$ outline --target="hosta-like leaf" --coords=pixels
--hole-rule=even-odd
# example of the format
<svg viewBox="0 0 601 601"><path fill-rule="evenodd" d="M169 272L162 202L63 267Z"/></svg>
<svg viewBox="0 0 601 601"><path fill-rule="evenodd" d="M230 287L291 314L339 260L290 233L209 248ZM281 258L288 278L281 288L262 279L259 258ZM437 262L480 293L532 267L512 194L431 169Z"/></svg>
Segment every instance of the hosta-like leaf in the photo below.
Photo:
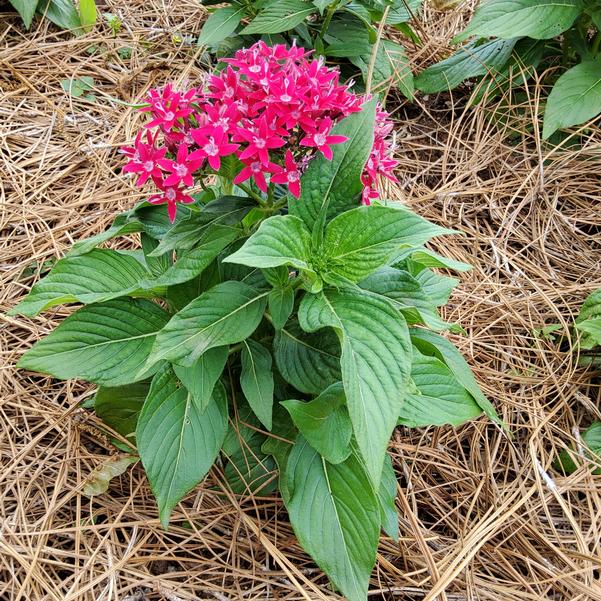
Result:
<svg viewBox="0 0 601 601"><path fill-rule="evenodd" d="M558 129L581 124L601 113L601 56L596 59L580 63L567 71L557 80L548 98L544 116L543 139L547 138Z"/></svg>
<svg viewBox="0 0 601 601"><path fill-rule="evenodd" d="M269 218L262 222L257 230L245 243L239 250L224 259L225 263L237 263L253 267L270 268L282 265L291 265L300 269L309 269L309 260L311 256L311 234L301 219L291 215L281 216L277 215Z"/></svg>
<svg viewBox="0 0 601 601"><path fill-rule="evenodd" d="M399 518L396 506L396 502L397 488L398 484L390 456L387 454L385 458L380 486L377 493L379 502L382 528L386 534L396 541L399 541Z"/></svg>
<svg viewBox="0 0 601 601"><path fill-rule="evenodd" d="M323 458L334 464L343 462L351 453L350 442L352 434L352 427L346 406L346 399L342 383L336 383L326 389L315 399L309 402L294 400L288 400L281 403L288 411L300 432L313 448L318 451Z"/></svg>
<svg viewBox="0 0 601 601"><path fill-rule="evenodd" d="M202 412L191 394L183 387L179 386L171 367L166 367L156 374L139 418L136 434L138 450L153 492L158 504L161 523L166 529L173 508L186 494L204 478L218 455L227 430L227 402L223 387L217 387L207 407Z"/></svg>
<svg viewBox="0 0 601 601"><path fill-rule="evenodd" d="M290 320L282 330L276 332L274 340L274 355L277 366L284 379L299 391L310 394L319 394L330 385L341 379L340 362L340 345L336 334L331 330L323 330L315 334L309 334L303 331L295 320Z"/></svg>
<svg viewBox="0 0 601 601"><path fill-rule="evenodd" d="M301 436L297 441L288 459L286 471L287 483L291 496L286 505L296 536L303 547L349 601L365 601L371 572L375 563L380 526L380 517L378 501L363 467L353 454L343 463L333 465L324 460Z"/></svg>
<svg viewBox="0 0 601 601"><path fill-rule="evenodd" d="M388 206L373 205L359 207L345 212L334 218L327 227L324 242L324 253L326 264L326 274L333 274L354 282L359 281L389 261L402 246L413 246L422 244L434 236L453 232L427 221L407 209Z"/></svg>
<svg viewBox="0 0 601 601"><path fill-rule="evenodd" d="M72 257L68 256L58 261L49 274L33 286L27 297L11 310L10 314L19 314L33 316L46 309L60 304L78 302L87 304L104 301L139 292L140 282L150 275L146 268L134 257L116 251L96 249L84 255Z"/></svg>
<svg viewBox="0 0 601 601"><path fill-rule="evenodd" d="M305 18L316 10L316 7L310 2L303 0L270 0L262 9L256 17L252 20L250 24L241 31L242 34L273 34L288 31L304 21Z"/></svg>
<svg viewBox="0 0 601 601"><path fill-rule="evenodd" d="M198 275L230 244L240 235L240 230L227 226L213 225L205 231L202 237L194 247L181 253L174 264L158 278L144 282L144 286L151 288L159 286L169 286L182 283L192 279Z"/></svg>
<svg viewBox="0 0 601 601"><path fill-rule="evenodd" d="M274 328L278 330L283 328L288 320L293 310L295 297L294 290L289 286L275 287L269 294L268 299L268 305Z"/></svg>
<svg viewBox="0 0 601 601"><path fill-rule="evenodd" d="M316 295L306 295L300 305L299 320L301 327L307 331L312 332L327 326L336 328L342 340L341 368L348 409L358 447L374 485L378 488L384 457L391 433L395 426L405 395L411 367L412 348L406 323L400 313L384 298L366 291L341 289L337 291L328 290Z"/></svg>
<svg viewBox="0 0 601 601"><path fill-rule="evenodd" d="M197 44L200 46L212 46L224 40L234 32L245 14L245 9L241 6L233 5L217 9L216 11L209 15L202 28L198 38Z"/></svg>
<svg viewBox="0 0 601 601"><path fill-rule="evenodd" d="M94 411L104 423L126 438L135 432L139 414L149 391L149 382L145 381L117 387L100 387L95 395Z"/></svg>
<svg viewBox="0 0 601 601"><path fill-rule="evenodd" d="M457 426L482 414L482 410L473 397L457 380L450 369L438 358L423 355L415 350L413 360L411 376L417 390L408 394L400 412L399 424L411 427L421 427L431 425L441 425L448 424Z"/></svg>
<svg viewBox="0 0 601 601"><path fill-rule="evenodd" d="M240 382L243 393L254 413L267 430L271 430L272 422L274 382L272 370L272 358L268 349L252 339L242 341Z"/></svg>
<svg viewBox="0 0 601 601"><path fill-rule="evenodd" d="M212 348L240 342L251 335L260 322L265 308L267 292L261 293L241 282L229 281L215 286L201 295L174 316L158 335L147 364L152 365L160 360L165 359L187 366L191 365L206 351Z"/></svg>
<svg viewBox="0 0 601 601"><path fill-rule="evenodd" d="M570 28L582 10L581 0L483 0L480 4L468 26L455 40L463 40L470 36L474 35L486 37L491 36L507 39L527 36L536 39L547 39L555 37Z"/></svg>
<svg viewBox="0 0 601 601"><path fill-rule="evenodd" d="M435 93L454 89L466 79L484 75L490 72L502 69L509 59L513 50L516 40L494 39L483 43L473 42L460 49L454 54L422 71L415 79L415 86L424 93Z"/></svg>
<svg viewBox="0 0 601 601"><path fill-rule="evenodd" d="M314 226L319 214L323 211L328 219L347 209L355 207L359 204L359 197L363 188L360 177L373 145L373 132L376 101L372 100L364 105L361 112L352 114L335 125L332 134L347 136L348 141L332 146L333 158L330 162L320 154L312 160L301 179L302 190L300 199L290 203L289 208L290 214L301 217L310 230Z"/></svg>
<svg viewBox="0 0 601 601"><path fill-rule="evenodd" d="M456 347L448 340L437 334L421 328L412 328L410 332L412 342L422 354L436 357L446 364L456 379L474 398L479 406L490 419L497 423L501 423L492 404L482 392L469 366Z"/></svg>
<svg viewBox="0 0 601 601"><path fill-rule="evenodd" d="M119 386L140 380L151 375L153 371L141 370L154 343L157 333L166 323L170 316L157 305L147 300L123 298L84 307L67 318L49 335L36 343L18 362L18 367L49 374L60 379L79 378L105 386Z"/></svg>
<svg viewBox="0 0 601 601"><path fill-rule="evenodd" d="M199 410L203 411L211 400L214 389L222 373L228 358L229 346L219 346L208 350L204 353L190 366L173 365L174 372L193 397Z"/></svg>

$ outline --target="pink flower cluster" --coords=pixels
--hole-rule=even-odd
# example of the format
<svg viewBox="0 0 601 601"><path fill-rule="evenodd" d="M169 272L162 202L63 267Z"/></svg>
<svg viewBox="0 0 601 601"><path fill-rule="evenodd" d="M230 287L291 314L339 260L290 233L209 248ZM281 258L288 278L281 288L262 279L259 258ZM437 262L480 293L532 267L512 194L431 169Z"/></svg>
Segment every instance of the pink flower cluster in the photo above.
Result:
<svg viewBox="0 0 601 601"><path fill-rule="evenodd" d="M267 193L269 184L285 184L293 196L299 199L301 192L301 173L317 152L332 160L332 146L347 141L344 136L332 134L332 128L340 119L360 110L365 98L351 92L348 85L339 84L339 71L324 66L323 61L309 58L310 53L301 48L278 45L271 47L261 41L249 48L237 51L234 58L224 59L229 65L218 74L209 76L206 89L194 88L180 93L170 85L150 91L141 110L150 113L152 119L137 136L133 146L121 149L129 159L123 171L138 174L137 185L143 186L150 178L160 191L149 198L150 203L167 204L170 220L175 220L177 203L194 202L186 190L194 185L194 176L220 170L223 157L236 156L237 170L233 182L238 185L252 179L260 191ZM362 177L364 188L362 199L367 205L377 195L377 178L380 174L395 181L392 172L397 162L390 158L391 144L388 136L393 128L387 114L378 107L374 145Z"/></svg>

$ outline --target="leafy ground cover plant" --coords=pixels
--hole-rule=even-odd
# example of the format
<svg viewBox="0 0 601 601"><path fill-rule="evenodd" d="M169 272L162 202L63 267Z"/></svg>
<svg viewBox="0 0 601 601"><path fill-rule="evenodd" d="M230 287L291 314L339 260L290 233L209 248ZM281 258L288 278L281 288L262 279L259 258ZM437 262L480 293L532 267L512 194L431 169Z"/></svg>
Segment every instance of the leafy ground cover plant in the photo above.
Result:
<svg viewBox="0 0 601 601"><path fill-rule="evenodd" d="M238 51L225 70L209 78L204 88L177 91L170 86L150 92L143 110L151 116L132 147L125 148L126 172L133 173L141 186L151 183L159 189L147 201L118 216L108 231L77 243L12 312L32 316L59 304L76 302L84 305L24 354L18 366L64 379L80 378L98 385L93 409L130 449L137 448L166 528L176 504L203 479L215 462L234 494L270 494L278 487L298 539L339 590L352 601L366 598L381 529L398 538L395 475L385 449L395 426L459 425L483 413L498 419L458 350L440 332L452 327L441 319L437 308L445 304L458 281L432 270L439 267L462 270L469 266L441 257L424 246L431 237L455 233L422 219L398 203L378 199L376 177L392 177L390 123L375 99L357 96L338 81L339 74L297 47L257 45ZM141 249L116 251L97 247L111 238L140 232ZM128 467L123 462L95 479L91 488L102 491L111 475ZM198 195L189 191L196 183L204 189Z"/></svg>
<svg viewBox="0 0 601 601"><path fill-rule="evenodd" d="M97 15L95 0L79 0L78 4L79 10L72 0L9 0L11 4L21 17L26 28L29 29L36 13L45 17L55 24L64 29L76 31L86 31L96 23Z"/></svg>
<svg viewBox="0 0 601 601"><path fill-rule="evenodd" d="M222 2L209 0L202 3L209 6L219 4L218 8L214 9L203 26L197 44L206 46L219 56L228 55L241 46L247 46L261 38L271 43L297 43L315 51L329 60L338 63L349 77L358 69L365 81L370 70L372 50L378 35L378 24L383 21L387 24L398 29L411 38L418 39L407 22L420 12L422 0L233 0L224 7ZM403 46L391 40L383 39L378 43L371 70L372 83L375 87L385 82L395 84L410 100L414 92L413 77Z"/></svg>
<svg viewBox="0 0 601 601"><path fill-rule="evenodd" d="M456 43L473 39L448 58L424 70L415 80L416 87L427 94L455 88L465 79L482 78L475 99L482 98L483 92L523 84L524 77L530 77L539 65L549 66L560 62L565 69L554 82L546 103L542 137L546 139L559 129L581 124L601 113L601 2L576 0L482 0L467 28L455 38Z"/></svg>

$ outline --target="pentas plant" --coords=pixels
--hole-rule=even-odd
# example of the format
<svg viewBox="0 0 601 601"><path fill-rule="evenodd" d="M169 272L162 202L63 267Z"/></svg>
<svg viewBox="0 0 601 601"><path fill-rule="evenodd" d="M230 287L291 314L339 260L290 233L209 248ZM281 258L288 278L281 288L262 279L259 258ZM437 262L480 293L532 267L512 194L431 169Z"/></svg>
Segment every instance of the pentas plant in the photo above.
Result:
<svg viewBox="0 0 601 601"><path fill-rule="evenodd" d="M247 49L238 50L233 58L223 60L229 66L219 74L211 75L204 90L193 88L181 93L169 85L149 93L144 111L150 112L152 119L138 135L133 146L122 150L130 159L123 171L138 174L137 185L143 186L150 179L161 191L148 199L151 204L167 204L170 219L174 222L177 203L192 203L195 199L185 191L194 184L194 179L221 170L222 159L228 157L228 173L234 175L233 183L239 186L250 181L260 192L268 193L268 184L282 184L297 200L301 194L301 174L317 152L330 161L333 157L332 147L348 140L345 136L331 133L334 125L342 119L361 110L363 99L350 91L350 84L340 85L338 71L324 66L323 61L309 58L311 53L301 48L278 45L270 48L262 41ZM361 178L364 187L362 198L365 204L378 197L377 179L380 174L394 181L393 171L397 162L390 158L392 146L389 136L392 126L387 114L378 107L373 147Z"/></svg>
<svg viewBox="0 0 601 601"><path fill-rule="evenodd" d="M456 328L438 315L458 281L433 269L467 270L467 265L442 257L424 246L432 237L453 233L418 216L396 202L375 199L378 174L390 175L395 162L388 156L390 125L374 99L358 97L337 82L338 76L299 48L269 47L261 43L238 53L224 71L209 78L205 87L181 92L169 86L148 95L149 121L128 150L126 172L134 173L138 184L154 183L161 191L128 212L118 215L108 231L76 244L12 311L29 317L64 302L84 304L23 356L18 366L64 379L79 378L98 385L93 407L117 446L140 458L158 504L161 523L194 519L191 513L173 512L180 500L203 480L214 463L219 467L216 477L236 495L271 495L278 488L300 543L329 577L333 586L353 601L366 598L381 529L395 540L399 534L395 499L398 484L386 448L395 426L458 425L483 413L498 419L458 350L440 332ZM97 247L108 239L140 232L141 248L123 251Z"/></svg>

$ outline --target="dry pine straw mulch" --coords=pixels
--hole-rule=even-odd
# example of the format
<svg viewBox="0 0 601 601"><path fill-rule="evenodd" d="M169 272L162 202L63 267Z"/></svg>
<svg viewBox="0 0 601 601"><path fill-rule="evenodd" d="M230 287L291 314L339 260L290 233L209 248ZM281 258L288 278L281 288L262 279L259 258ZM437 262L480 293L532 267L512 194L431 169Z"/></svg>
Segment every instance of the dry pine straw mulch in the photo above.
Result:
<svg viewBox="0 0 601 601"><path fill-rule="evenodd" d="M507 423L509 435L482 418L459 428L398 429L389 448L399 480L400 544L382 538L370 598L417 600L601 600L601 480L588 466L566 477L551 466L560 450L576 443L578 429L601 417L599 375L580 367L574 351L533 333L546 324L559 322L566 333L584 297L601 284L600 135L594 126L579 133L580 146L542 147L532 121L542 93L537 81L529 83L524 100L507 97L490 102L488 109L467 109L461 95L418 98L415 105L400 103L396 110L400 185L387 191L430 219L466 233L438 244L438 251L474 265L453 297L445 316L462 324L468 334L452 337L468 358L481 385ZM214 599L337 599L326 579L297 545L279 498L235 498L227 490L217 470L178 507L168 533L160 529L155 504L139 465L112 481L109 493L89 499L80 493L88 475L116 451L102 435L92 414L76 407L94 391L88 386L15 371L14 364L22 352L72 310L60 307L34 319L0 317L0 599L14 601L120 601ZM152 85L201 77L203 57L180 37L197 33L205 11L195 0L149 3L112 1L102 9L121 15L124 26L114 38L105 25L84 37L72 38L43 24L27 35L9 15L0 15L1 312L14 305L52 260L61 256L73 241L103 230L116 212L132 206L143 196L118 174L117 147L135 132L138 117L112 99L134 100ZM410 51L418 65L443 55L454 32L465 18L465 11L438 12L429 2L419 29L426 45ZM62 92L60 80L84 75L94 77L96 102L72 98ZM118 54L130 47L130 59Z"/></svg>

